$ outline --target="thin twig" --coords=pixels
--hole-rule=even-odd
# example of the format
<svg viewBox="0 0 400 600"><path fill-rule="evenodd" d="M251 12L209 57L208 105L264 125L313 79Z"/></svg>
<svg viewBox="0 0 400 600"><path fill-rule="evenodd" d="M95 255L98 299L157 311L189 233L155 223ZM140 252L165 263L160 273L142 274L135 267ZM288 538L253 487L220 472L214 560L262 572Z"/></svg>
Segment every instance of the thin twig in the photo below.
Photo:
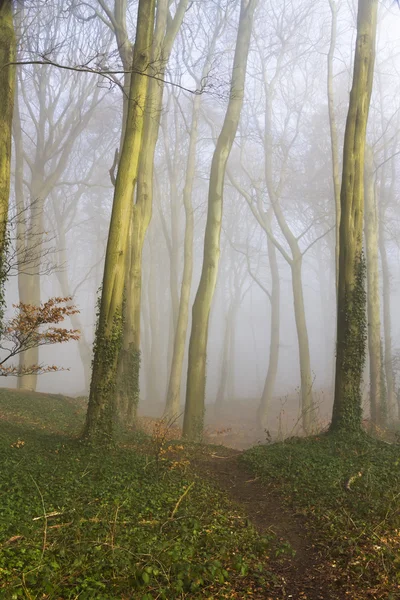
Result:
<svg viewBox="0 0 400 600"><path fill-rule="evenodd" d="M170 519L171 520L173 520L176 513L179 508L180 505L184 498L188 493L192 487L193 487L195 482L193 481L186 489L180 497L177 502L171 514Z"/></svg>

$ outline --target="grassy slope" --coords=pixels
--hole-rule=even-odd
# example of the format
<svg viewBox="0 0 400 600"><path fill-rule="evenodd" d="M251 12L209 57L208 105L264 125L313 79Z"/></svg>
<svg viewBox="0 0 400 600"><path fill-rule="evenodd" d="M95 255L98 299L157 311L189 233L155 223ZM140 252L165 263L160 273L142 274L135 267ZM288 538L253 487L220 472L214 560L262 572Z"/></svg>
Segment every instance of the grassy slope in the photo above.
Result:
<svg viewBox="0 0 400 600"><path fill-rule="evenodd" d="M215 489L190 473L178 446L171 460L164 460L160 452L160 444L143 439L132 440L126 446L107 453L93 452L71 436L79 432L83 422L84 406L63 397L0 390L0 597L6 599L106 599L241 598L250 597L263 583L265 550L268 540L258 535L243 516Z"/></svg>
<svg viewBox="0 0 400 600"><path fill-rule="evenodd" d="M308 516L314 537L327 551L340 577L363 591L360 596L354 592L353 598L378 598L395 599L400 598L400 447L375 440L364 435L352 440L325 435L313 438L289 440L283 443L252 448L244 454L243 459L265 482L279 489L291 508ZM346 489L346 484L350 484L350 490Z"/></svg>

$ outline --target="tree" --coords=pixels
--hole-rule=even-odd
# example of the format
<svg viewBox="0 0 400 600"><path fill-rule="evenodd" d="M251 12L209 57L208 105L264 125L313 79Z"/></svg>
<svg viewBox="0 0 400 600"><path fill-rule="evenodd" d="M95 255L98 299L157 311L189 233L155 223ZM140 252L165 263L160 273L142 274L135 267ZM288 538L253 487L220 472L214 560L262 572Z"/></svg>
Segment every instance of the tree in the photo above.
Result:
<svg viewBox="0 0 400 600"><path fill-rule="evenodd" d="M329 0L329 3L332 17L331 26L331 34L327 65L328 69L327 84L328 106L331 143L332 167L332 176L335 206L336 223L335 230L336 237L335 242L335 266L336 288L337 290L338 282L339 249L340 202L340 179L339 168L338 145L338 136L334 102L333 81L333 59L336 46L337 32L337 9L336 0Z"/></svg>
<svg viewBox="0 0 400 600"><path fill-rule="evenodd" d="M243 102L247 63L250 44L254 13L258 0L242 0L232 73L230 97L224 121L213 156L210 177L207 218L204 242L203 264L200 281L192 311L192 326L189 347L189 355L186 399L183 430L183 435L190 439L199 439L202 435L204 419L207 341L210 311L217 278L223 203L224 182L227 162L236 134Z"/></svg>
<svg viewBox="0 0 400 600"><path fill-rule="evenodd" d="M194 222L192 196L196 166L196 149L198 140L199 116L201 105L201 95L196 95L193 102L189 138L189 143L183 193L183 202L185 213L184 260L179 302L177 322L174 334L173 352L169 377L165 411L165 415L169 418L175 418L179 415L180 407L181 383L189 317L190 291L191 293L193 266ZM215 25L200 78L196 81L198 88L207 78L211 68L213 55L222 24L221 12L219 8Z"/></svg>
<svg viewBox="0 0 400 600"><path fill-rule="evenodd" d="M127 263L127 255L130 251L129 238L132 210L132 200L138 175L139 155L142 144L149 77L148 77L151 60L155 11L155 0L139 0L135 47L133 55L128 108L125 132L116 178L112 211L106 253L101 297L95 343L92 375L87 415L83 436L93 441L109 443L113 439L116 401L117 368L122 339L122 319Z"/></svg>
<svg viewBox="0 0 400 600"><path fill-rule="evenodd" d="M18 212L25 216L19 223L18 238L18 253L21 264L18 280L20 301L40 305L41 295L41 278L40 265L46 242L46 225L45 210L49 199L56 194L57 189L62 183L62 177L71 165L72 151L81 140L105 91L99 86L97 75L86 75L66 69L52 69L42 64L26 64L18 70L13 130L14 134L16 175L15 180L15 198ZM16 16L16 27L21 48L18 62L23 62L23 52L35 57L46 51L61 60L65 53L76 57L81 52L89 53L90 41L86 40L82 26L76 22L69 13L66 17L63 3L59 0L50 6L43 6L34 15L30 14L31 7L27 6L24 14L22 8ZM39 348L34 347L20 354L21 367L25 364L36 364L39 360ZM34 373L27 373L18 380L18 387L32 390L36 388L37 378ZM74 41L74 46L65 45L66 29ZM25 261L26 256L37 259L29 264Z"/></svg>
<svg viewBox="0 0 400 600"><path fill-rule="evenodd" d="M12 122L14 102L15 76L15 68L16 42L12 9L12 0L0 0L0 7L0 268L1 270L5 252L10 186L11 147L12 133Z"/></svg>
<svg viewBox="0 0 400 600"><path fill-rule="evenodd" d="M157 4L157 15L154 33L154 40L151 52L151 64L157 75L149 79L144 118L144 133L140 156L136 194L131 215L129 252L125 285L126 303L122 336L122 348L119 357L119 369L118 403L125 415L128 422L133 423L135 419L139 397L140 346L142 268L143 247L146 233L152 216L153 194L154 159L156 145L158 137L162 105L163 89L162 83L175 38L182 22L189 0L180 1L172 18L168 0L159 0Z"/></svg>
<svg viewBox="0 0 400 600"><path fill-rule="evenodd" d="M341 215L339 237L339 267L337 323L337 349L334 404L332 418L331 431L358 431L361 427L361 397L360 388L365 356L366 327L365 308L365 265L362 248L363 236L364 190L364 170L367 123L373 82L378 0L358 0L357 33L352 86L345 132L341 194Z"/></svg>
<svg viewBox="0 0 400 600"><path fill-rule="evenodd" d="M380 427L386 424L386 414L382 360L381 318L380 301L379 258L379 233L377 199L377 187L374 175L373 149L368 146L366 150L365 163L365 209L364 213L365 219L365 240L367 287L368 345L369 362L371 419L374 424Z"/></svg>
<svg viewBox="0 0 400 600"><path fill-rule="evenodd" d="M71 304L71 297L53 297L38 306L22 303L15 304L15 315L3 323L0 338L0 351L6 354L0 357L0 376L16 376L20 377L29 373L37 375L61 370L56 365L33 364L21 366L8 366L4 364L14 357L30 349L42 346L63 343L73 340L78 341L81 333L76 329L69 329L57 326L67 318L71 318L79 312L75 306Z"/></svg>

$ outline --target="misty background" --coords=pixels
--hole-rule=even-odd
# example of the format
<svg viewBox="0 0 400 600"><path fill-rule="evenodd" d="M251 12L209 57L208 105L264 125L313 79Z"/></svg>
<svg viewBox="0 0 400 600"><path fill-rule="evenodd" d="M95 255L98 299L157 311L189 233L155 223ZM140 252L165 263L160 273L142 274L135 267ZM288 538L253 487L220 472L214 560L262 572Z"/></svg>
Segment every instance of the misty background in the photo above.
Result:
<svg viewBox="0 0 400 600"><path fill-rule="evenodd" d="M327 58L331 36L331 12L328 0L261 0L256 12L240 126L229 160L225 188L221 259L209 330L206 403L259 403L269 362L271 277L266 236L256 213L270 201L265 181L265 102L271 102L273 176L285 220L304 254L302 277L314 389L323 419L331 412L335 347L335 221L327 91ZM69 369L38 378L38 391L87 396L98 297L113 196L113 165L121 134L122 98L119 75L105 76L39 64L26 64L18 66L11 208L11 240L16 249L36 211L42 212L43 244L29 270L40 276L40 297L72 295L80 311L81 341L40 349L40 361ZM140 410L144 413L165 402L174 333L174 316L183 263L184 208L182 202L191 115L195 93L202 94L193 199L195 226L193 297L200 277L211 158L227 105L239 9L237 2L203 0L190 3L168 63L155 168L155 196L152 219L145 242L142 299L142 356ZM398 177L400 154L400 15L397 8L381 4L374 85L367 139L373 150L384 244L388 255L393 352L400 348L399 285L400 206ZM115 71L122 69L115 39L105 21L92 17L99 9L97 0L50 1L40 6L26 2L20 24L19 62L29 62L38 57L71 67L83 65ZM275 393L277 410L284 405L286 395L295 398L301 381L290 268L282 253L277 252L281 288L280 309L280 353ZM334 97L340 149L342 146L351 79L356 22L356 2L338 1L337 39L334 54ZM16 160L22 170L24 212L18 213L15 200ZM7 307L18 301L18 276L12 272L7 285ZM290 247L274 217L270 226L279 245L290 255ZM133 40L137 3L128 2L128 30ZM211 47L209 76L200 80L205 59ZM3 378L1 386L17 385L13 379ZM219 28L214 47L212 38L216 24Z"/></svg>

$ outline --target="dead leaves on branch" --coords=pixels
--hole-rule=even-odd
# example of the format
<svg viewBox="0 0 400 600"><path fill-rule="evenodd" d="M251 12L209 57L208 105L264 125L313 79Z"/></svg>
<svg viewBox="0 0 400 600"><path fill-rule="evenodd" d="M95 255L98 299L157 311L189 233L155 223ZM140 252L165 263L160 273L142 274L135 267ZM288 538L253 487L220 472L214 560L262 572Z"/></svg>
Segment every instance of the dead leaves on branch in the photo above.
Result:
<svg viewBox="0 0 400 600"><path fill-rule="evenodd" d="M67 318L80 312L72 302L72 297L53 297L38 306L21 302L13 306L16 311L14 316L3 324L0 347L4 354L0 361L0 376L19 376L27 374L39 374L64 370L54 365L45 365L41 364L24 366L6 366L5 363L22 352L34 348L42 346L63 343L73 340L77 341L80 337L80 331L57 326Z"/></svg>

